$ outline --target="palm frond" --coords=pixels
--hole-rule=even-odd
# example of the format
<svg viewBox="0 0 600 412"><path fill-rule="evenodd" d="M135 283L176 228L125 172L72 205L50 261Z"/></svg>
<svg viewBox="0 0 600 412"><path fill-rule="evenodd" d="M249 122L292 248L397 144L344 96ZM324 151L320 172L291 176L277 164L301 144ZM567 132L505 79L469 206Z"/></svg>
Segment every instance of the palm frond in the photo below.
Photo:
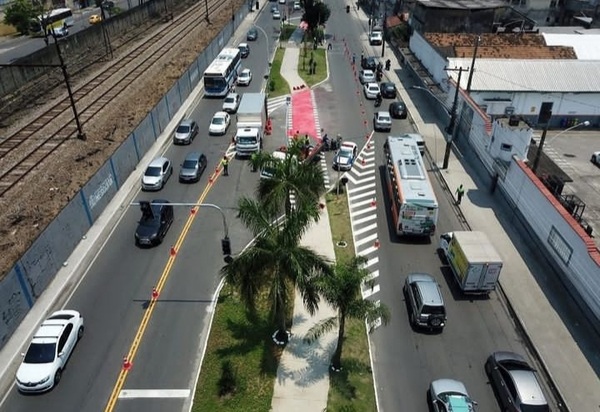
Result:
<svg viewBox="0 0 600 412"><path fill-rule="evenodd" d="M334 329L338 324L338 316L334 316L322 320L310 328L303 339L304 342L310 344L317 340L326 333Z"/></svg>

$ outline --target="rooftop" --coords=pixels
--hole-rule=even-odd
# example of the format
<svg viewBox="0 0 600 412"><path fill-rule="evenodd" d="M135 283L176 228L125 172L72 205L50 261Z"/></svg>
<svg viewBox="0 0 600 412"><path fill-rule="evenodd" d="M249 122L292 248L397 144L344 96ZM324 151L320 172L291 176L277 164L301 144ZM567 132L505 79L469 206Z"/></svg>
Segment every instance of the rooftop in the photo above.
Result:
<svg viewBox="0 0 600 412"><path fill-rule="evenodd" d="M480 9L492 9L505 7L505 2L498 0L418 0L416 4L429 8L459 9L467 10Z"/></svg>
<svg viewBox="0 0 600 412"><path fill-rule="evenodd" d="M543 33L542 36L544 37L545 41L548 46L567 46L573 49L576 55L576 58L580 60L600 60L600 34L581 34L573 33L569 34L551 33Z"/></svg>
<svg viewBox="0 0 600 412"><path fill-rule="evenodd" d="M533 33L511 34L481 34L477 54L478 58L501 59L577 59L577 55L573 47L566 45L547 45L544 36ZM446 57L467 57L472 58L475 48L476 36L472 34L458 33L425 33L426 40L440 51Z"/></svg>

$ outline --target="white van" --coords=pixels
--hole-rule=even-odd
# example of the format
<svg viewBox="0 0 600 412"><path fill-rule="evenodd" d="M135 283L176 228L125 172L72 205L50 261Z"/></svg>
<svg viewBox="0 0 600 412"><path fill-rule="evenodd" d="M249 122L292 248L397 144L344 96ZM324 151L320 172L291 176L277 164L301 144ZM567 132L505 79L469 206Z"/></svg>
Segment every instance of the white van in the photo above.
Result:
<svg viewBox="0 0 600 412"><path fill-rule="evenodd" d="M249 156L256 152L260 151L262 147L262 132L259 128L253 127L245 127L237 130L235 141L236 154L241 157Z"/></svg>

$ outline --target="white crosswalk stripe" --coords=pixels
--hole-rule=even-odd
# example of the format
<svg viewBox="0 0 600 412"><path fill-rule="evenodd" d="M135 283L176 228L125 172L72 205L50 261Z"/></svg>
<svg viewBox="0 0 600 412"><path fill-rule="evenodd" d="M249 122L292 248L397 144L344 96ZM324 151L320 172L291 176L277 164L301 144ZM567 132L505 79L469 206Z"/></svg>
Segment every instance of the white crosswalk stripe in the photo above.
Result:
<svg viewBox="0 0 600 412"><path fill-rule="evenodd" d="M269 115L281 107L287 105L287 100L289 97L289 95L286 95L277 97L269 99L268 98L267 104L267 108Z"/></svg>

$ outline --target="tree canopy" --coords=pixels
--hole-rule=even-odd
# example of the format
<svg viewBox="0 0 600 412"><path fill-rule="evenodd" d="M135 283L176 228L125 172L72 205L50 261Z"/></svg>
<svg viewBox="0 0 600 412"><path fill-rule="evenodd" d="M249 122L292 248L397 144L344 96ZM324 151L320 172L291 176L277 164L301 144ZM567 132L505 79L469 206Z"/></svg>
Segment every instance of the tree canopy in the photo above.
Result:
<svg viewBox="0 0 600 412"><path fill-rule="evenodd" d="M20 34L28 34L30 29L30 21L40 14L41 14L41 10L39 7L35 7L31 1L25 0L14 0L5 10L4 23L15 27Z"/></svg>

